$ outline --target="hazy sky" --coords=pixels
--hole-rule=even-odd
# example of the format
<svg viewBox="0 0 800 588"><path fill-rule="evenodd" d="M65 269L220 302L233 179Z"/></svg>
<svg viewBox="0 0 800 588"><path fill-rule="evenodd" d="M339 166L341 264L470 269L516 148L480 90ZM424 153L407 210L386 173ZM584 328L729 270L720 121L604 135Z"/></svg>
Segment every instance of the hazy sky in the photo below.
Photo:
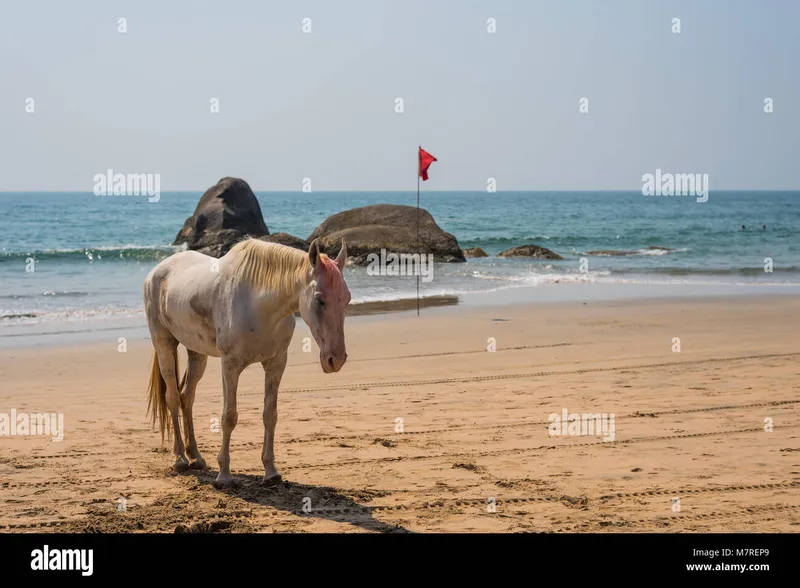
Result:
<svg viewBox="0 0 800 588"><path fill-rule="evenodd" d="M640 189L642 173L708 173L710 189L800 189L800 0L246 0L91 0L0 0L0 190L92 190L96 173L159 173L162 191L205 189L224 176L242 176L257 190L301 190L303 178L311 178L313 190L415 190L418 144L436 156L425 190L482 190L493 176L499 190ZM589 99L589 113L579 113L580 98ZM766 97L774 100L774 113L763 112ZM210 99L218 97L220 113L210 113ZM35 113L25 113L26 98L34 98ZM496 18L496 33L486 32L488 18ZM403 98L405 112L395 113L395 98ZM127 18L127 33L118 32L118 18ZM671 32L674 17L680 18L681 34ZM303 33L303 18L311 18L311 33Z"/></svg>

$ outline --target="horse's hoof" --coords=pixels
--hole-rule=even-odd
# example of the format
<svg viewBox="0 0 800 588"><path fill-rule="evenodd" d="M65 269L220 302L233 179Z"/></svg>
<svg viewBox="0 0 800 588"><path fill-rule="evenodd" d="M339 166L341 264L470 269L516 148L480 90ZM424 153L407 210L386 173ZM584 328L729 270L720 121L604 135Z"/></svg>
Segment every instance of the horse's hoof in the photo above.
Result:
<svg viewBox="0 0 800 588"><path fill-rule="evenodd" d="M270 477L264 476L262 481L262 485L268 488L284 487L284 483L280 474L276 474Z"/></svg>
<svg viewBox="0 0 800 588"><path fill-rule="evenodd" d="M234 481L232 475L228 474L226 477L221 474L219 474L214 483L215 487L218 489L230 488L234 485Z"/></svg>
<svg viewBox="0 0 800 588"><path fill-rule="evenodd" d="M207 465L205 461L201 459L198 459L193 461L189 464L189 468L193 470L198 470L207 471L208 469Z"/></svg>
<svg viewBox="0 0 800 588"><path fill-rule="evenodd" d="M177 459L173 467L176 472L185 472L190 468L189 463L187 459L183 457Z"/></svg>

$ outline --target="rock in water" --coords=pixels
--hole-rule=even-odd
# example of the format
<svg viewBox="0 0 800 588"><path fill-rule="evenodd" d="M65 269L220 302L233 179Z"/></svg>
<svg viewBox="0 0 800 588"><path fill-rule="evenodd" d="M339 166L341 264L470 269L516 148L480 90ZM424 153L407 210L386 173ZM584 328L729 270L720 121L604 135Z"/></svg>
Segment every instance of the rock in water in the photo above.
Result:
<svg viewBox="0 0 800 588"><path fill-rule="evenodd" d="M611 250L595 250L593 251L589 251L585 253L586 255L609 256L627 256L636 255L637 251Z"/></svg>
<svg viewBox="0 0 800 588"><path fill-rule="evenodd" d="M429 212L419 208L419 245L417 245L417 208L403 205L377 204L348 210L334 215L325 220L307 239L308 244L319 237L321 250L330 256L338 254L343 237L347 243L348 260L357 265L365 265L369 263L367 257L371 252L381 256L381 249L385 249L387 253L414 253L433 254L436 262L465 262L465 257L454 236L444 231L438 226Z"/></svg>
<svg viewBox="0 0 800 588"><path fill-rule="evenodd" d="M595 250L586 252L585 255L610 256L629 256L642 255L642 250L639 249L635 250ZM673 251L673 249L659 246L649 246L646 250L655 251Z"/></svg>
<svg viewBox="0 0 800 588"><path fill-rule="evenodd" d="M248 237L261 237L269 234L257 199L247 182L239 178L225 177L203 194L192 216L188 218L179 232L173 244L178 245L186 243L189 249L196 250L215 257L221 257L237 242Z"/></svg>
<svg viewBox="0 0 800 588"><path fill-rule="evenodd" d="M307 252L310 244L306 241L298 237L293 236L287 233L280 232L261 237L260 240L270 242L277 243L299 249Z"/></svg>
<svg viewBox="0 0 800 588"><path fill-rule="evenodd" d="M544 259L559 260L564 259L560 255L548 249L532 244L510 248L498 254L498 257L528 257L538 259Z"/></svg>
<svg viewBox="0 0 800 588"><path fill-rule="evenodd" d="M463 251L466 258L477 258L488 257L488 255L482 248L478 247L474 247L472 248L464 249Z"/></svg>

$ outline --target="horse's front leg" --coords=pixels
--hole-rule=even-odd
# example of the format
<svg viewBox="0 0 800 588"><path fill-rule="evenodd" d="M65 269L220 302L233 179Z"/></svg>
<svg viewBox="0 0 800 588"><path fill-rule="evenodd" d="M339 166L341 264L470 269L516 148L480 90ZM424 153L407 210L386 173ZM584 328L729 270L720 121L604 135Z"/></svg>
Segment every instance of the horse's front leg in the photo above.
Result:
<svg viewBox="0 0 800 588"><path fill-rule="evenodd" d="M232 432L238 422L237 401L236 395L239 377L245 366L240 362L228 357L223 357L221 363L223 382L223 409L221 422L223 435L222 446L218 456L219 472L216 482L216 487L223 487L231 485L233 481L230 469L230 441Z"/></svg>
<svg viewBox="0 0 800 588"><path fill-rule="evenodd" d="M285 350L275 358L261 363L265 372L265 391L263 415L264 431L264 442L262 454L262 460L265 470L263 484L268 487L278 486L282 480L274 465L274 439L277 420L277 400L279 386L286 366L288 354Z"/></svg>

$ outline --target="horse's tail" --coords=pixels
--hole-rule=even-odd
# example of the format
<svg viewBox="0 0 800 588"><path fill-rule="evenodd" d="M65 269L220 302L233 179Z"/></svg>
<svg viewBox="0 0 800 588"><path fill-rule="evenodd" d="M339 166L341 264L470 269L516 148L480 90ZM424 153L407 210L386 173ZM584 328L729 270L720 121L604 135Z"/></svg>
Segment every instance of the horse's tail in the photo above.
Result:
<svg viewBox="0 0 800 588"><path fill-rule="evenodd" d="M148 406L147 413L151 418L151 422L153 426L158 422L162 437L162 444L164 441L165 431L168 439L171 433L171 422L169 418L166 396L167 388L166 382L161 374L157 352L154 349L153 358L153 362L148 390ZM186 371L180 381L176 382L178 389L178 394L182 391L185 384L186 376ZM177 350L175 350L175 373L178 374L178 363Z"/></svg>

